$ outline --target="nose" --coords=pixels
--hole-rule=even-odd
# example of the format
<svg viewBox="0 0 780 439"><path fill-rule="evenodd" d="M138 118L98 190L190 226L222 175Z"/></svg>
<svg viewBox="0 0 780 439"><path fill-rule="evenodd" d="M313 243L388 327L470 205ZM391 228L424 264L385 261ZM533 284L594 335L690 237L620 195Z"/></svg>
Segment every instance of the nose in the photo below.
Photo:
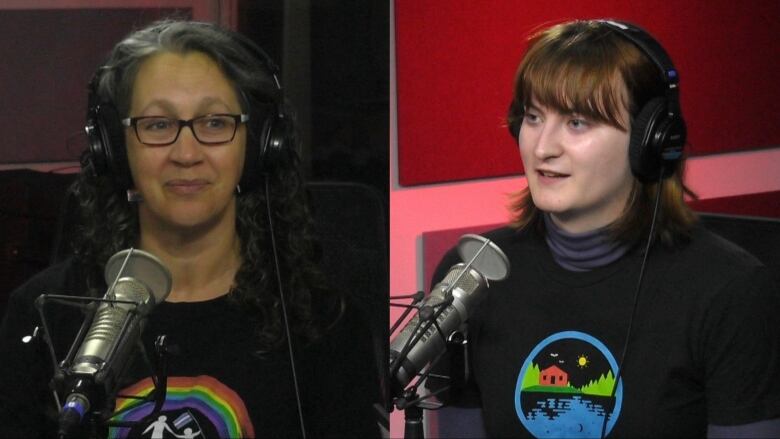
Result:
<svg viewBox="0 0 780 439"><path fill-rule="evenodd" d="M561 135L562 124L554 117L549 117L537 127L537 134L535 137L535 143L533 149L533 153L536 158L541 161L560 156L562 154Z"/></svg>
<svg viewBox="0 0 780 439"><path fill-rule="evenodd" d="M183 127L176 141L172 145L169 157L171 161L181 166L189 167L201 162L203 157L202 145L195 137L191 126Z"/></svg>

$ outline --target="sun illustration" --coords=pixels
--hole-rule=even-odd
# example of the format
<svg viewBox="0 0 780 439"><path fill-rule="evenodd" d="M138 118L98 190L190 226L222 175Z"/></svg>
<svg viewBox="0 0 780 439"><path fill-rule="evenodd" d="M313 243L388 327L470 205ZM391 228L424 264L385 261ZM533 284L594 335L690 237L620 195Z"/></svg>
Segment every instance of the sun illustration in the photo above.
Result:
<svg viewBox="0 0 780 439"><path fill-rule="evenodd" d="M589 361L586 355L582 354L577 358L577 364L580 368L584 368L588 366L589 362Z"/></svg>

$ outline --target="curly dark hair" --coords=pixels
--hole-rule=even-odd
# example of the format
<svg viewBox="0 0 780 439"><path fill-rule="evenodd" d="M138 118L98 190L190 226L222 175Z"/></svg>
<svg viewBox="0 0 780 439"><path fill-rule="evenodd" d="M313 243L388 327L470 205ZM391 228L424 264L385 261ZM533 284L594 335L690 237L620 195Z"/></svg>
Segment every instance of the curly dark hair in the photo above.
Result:
<svg viewBox="0 0 780 439"><path fill-rule="evenodd" d="M240 239L242 263L236 275L229 297L255 320L259 352L279 348L285 339L267 209L272 212L274 235L278 249L280 271L291 332L306 341L314 340L339 318L345 305L343 297L329 289L316 262L318 250L314 237L311 216L308 210L304 182L295 148L287 146L282 153L260 171L257 157L266 133L268 119L275 106L280 107L281 93L268 59L246 38L212 24L182 21L161 21L132 33L114 47L105 65L100 68L93 81L91 101L113 105L121 117L127 117L134 78L139 67L150 55L162 52L185 53L193 51L204 53L216 62L235 87L244 112L249 114L246 162L237 199L237 232ZM133 184L107 172L95 171L96 154L88 148L82 156L83 169L71 189L79 208L79 222L72 244L76 259L86 270L90 294L97 295L103 286L102 273L108 257L121 250L138 244L140 236L137 205L127 201L126 191ZM111 145L122 159L126 158L125 144ZM295 145L294 132L290 127L285 140Z"/></svg>

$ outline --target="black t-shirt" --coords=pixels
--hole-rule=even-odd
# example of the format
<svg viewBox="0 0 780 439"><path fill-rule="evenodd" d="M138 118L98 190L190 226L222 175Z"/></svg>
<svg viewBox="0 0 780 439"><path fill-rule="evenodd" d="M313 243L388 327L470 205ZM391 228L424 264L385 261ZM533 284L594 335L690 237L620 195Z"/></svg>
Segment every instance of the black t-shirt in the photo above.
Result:
<svg viewBox="0 0 780 439"><path fill-rule="evenodd" d="M492 437L599 437L607 414L606 433L612 437L705 436L707 425L736 425L780 417L780 295L766 268L740 248L700 228L695 229L690 243L671 250L659 244L651 249L635 317L630 319L641 263L641 250L633 250L614 263L588 272L570 272L556 264L543 238L534 233L504 228L485 234L505 252L512 266L508 279L491 283L484 300L471 315L468 330L471 365L487 433ZM614 398L610 396L624 346L629 322L633 325L620 381ZM440 279L460 258L451 250L440 264L433 279Z"/></svg>
<svg viewBox="0 0 780 439"><path fill-rule="evenodd" d="M148 355L155 356L154 340L163 333L172 353L168 357L167 398L161 414L129 429L111 428L108 437L300 437L300 426L289 355L286 348L258 354L250 317L225 295L216 299L200 302L162 303L153 310L146 323L142 338ZM373 405L377 399L378 383L369 332L359 315L349 308L336 326L316 342L307 345L295 344L295 363L307 435L312 437L379 436ZM0 334L0 379L3 388L0 396L0 437L52 437L56 432L57 406L48 386L54 367L44 346L39 343L22 343L21 339L41 323L32 301L41 294L78 294L85 291L75 264L69 261L42 272L12 294ZM132 397L117 399L114 421L136 421L150 414L153 404L140 402L131 396L145 396L154 388L148 365L136 354L124 375L119 394ZM51 304L47 309L47 318L58 359L64 358L82 320L80 310Z"/></svg>

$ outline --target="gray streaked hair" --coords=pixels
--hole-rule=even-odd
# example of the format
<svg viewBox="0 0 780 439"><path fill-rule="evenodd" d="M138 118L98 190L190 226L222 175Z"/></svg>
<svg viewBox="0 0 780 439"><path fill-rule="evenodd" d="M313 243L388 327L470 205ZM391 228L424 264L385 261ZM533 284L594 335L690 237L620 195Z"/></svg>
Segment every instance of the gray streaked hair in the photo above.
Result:
<svg viewBox="0 0 780 439"><path fill-rule="evenodd" d="M128 116L134 81L140 65L151 56L158 53L168 52L182 54L193 51L203 53L215 61L235 87L244 112L250 112L254 103L264 103L275 102L281 98L273 75L276 71L276 67L269 58L244 37L210 23L186 21L163 20L131 33L115 46L104 65L100 68L97 86L97 97L101 103L112 103L123 118Z"/></svg>
<svg viewBox="0 0 780 439"><path fill-rule="evenodd" d="M318 264L320 256L307 203L304 181L294 144L285 148L286 160L278 160L264 173L266 192L257 188L243 191L237 196L236 230L240 238L242 262L228 296L230 302L241 308L253 320L258 352L282 349L286 334L281 313L281 299L274 269L276 265L271 250L270 227L267 211L273 218L274 235L280 248L279 275L285 290L291 332L306 343L323 335L342 314L345 304L343 293L331 288ZM132 33L114 47L105 65L96 73L94 86L98 103L113 103L122 118L127 116L135 78L141 64L156 53L168 52L173 53L201 52L214 60L236 89L243 111L250 114L247 148L247 155L261 143L263 129L269 114L257 114L268 109L269 104L282 105L280 91L273 76L276 67L254 44L240 35L207 23L165 20ZM100 175L83 168L71 190L77 203L78 223L70 244L75 258L86 274L88 292L96 297L103 291L103 267L110 256L119 250L138 245L140 230L136 203L128 203L124 189L111 175ZM82 158L86 164L91 161L92 151L87 147ZM248 157L243 170L257 164ZM290 122L285 128L295 133Z"/></svg>

